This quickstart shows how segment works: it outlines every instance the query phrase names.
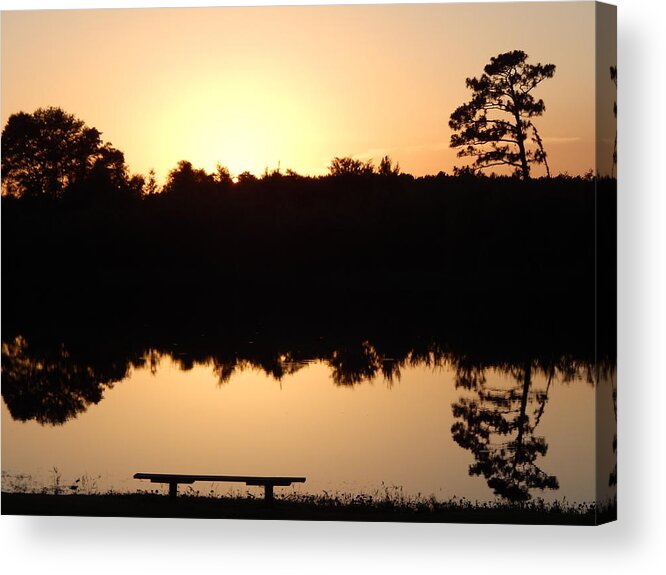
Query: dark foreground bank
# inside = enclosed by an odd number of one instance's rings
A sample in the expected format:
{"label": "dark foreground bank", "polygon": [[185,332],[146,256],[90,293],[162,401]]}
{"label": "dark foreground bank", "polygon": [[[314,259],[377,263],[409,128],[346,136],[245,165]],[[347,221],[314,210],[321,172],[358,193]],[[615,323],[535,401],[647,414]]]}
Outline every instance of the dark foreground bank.
{"label": "dark foreground bank", "polygon": [[183,496],[173,500],[161,495],[145,494],[66,495],[6,493],[2,492],[2,515],[84,516],[107,517],[152,517],[227,519],[262,519],[287,520],[402,522],[523,524],[596,525],[617,519],[615,504],[601,508],[586,504],[574,505],[555,503],[532,502],[521,506],[501,503],[477,504],[464,500],[437,502],[428,500],[408,501],[375,500],[364,496],[350,497],[290,496],[276,500],[273,506],[267,507],[262,500],[248,498]]}

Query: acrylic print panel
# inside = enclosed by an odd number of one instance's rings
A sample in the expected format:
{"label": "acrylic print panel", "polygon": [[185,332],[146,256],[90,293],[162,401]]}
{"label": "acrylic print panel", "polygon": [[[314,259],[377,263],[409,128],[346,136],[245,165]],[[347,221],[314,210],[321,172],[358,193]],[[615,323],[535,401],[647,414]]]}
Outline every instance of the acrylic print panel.
{"label": "acrylic print panel", "polygon": [[616,389],[615,300],[616,112],[615,7],[592,2],[108,10],[16,11],[2,13],[2,509],[5,514],[149,516],[463,522],[598,524],[616,517]]}

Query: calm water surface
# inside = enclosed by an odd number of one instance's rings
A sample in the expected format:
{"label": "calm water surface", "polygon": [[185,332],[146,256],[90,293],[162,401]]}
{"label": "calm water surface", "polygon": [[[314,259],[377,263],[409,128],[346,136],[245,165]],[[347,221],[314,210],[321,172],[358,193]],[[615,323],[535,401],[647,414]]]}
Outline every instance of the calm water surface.
{"label": "calm water surface", "polygon": [[[2,453],[3,489],[21,489],[21,475],[32,486],[53,486],[55,468],[64,486],[84,477],[85,489],[129,491],[164,488],[131,479],[135,471],[154,472],[266,475],[305,475],[308,482],[279,491],[366,493],[391,493],[491,501],[500,495],[508,499],[543,498],[547,500],[594,501],[597,481],[603,487],[613,467],[613,427],[597,427],[595,414],[613,410],[613,380],[602,381],[596,390],[584,370],[541,369],[530,364],[503,368],[463,369],[449,361],[408,360],[398,368],[345,375],[343,362],[321,360],[291,362],[282,356],[282,374],[278,379],[253,366],[240,364],[230,372],[208,361],[185,366],[171,355],[155,355],[142,366],[130,368],[125,378],[104,388],[102,398],[60,424],[15,420],[2,402]],[[203,493],[254,490],[241,485],[196,483],[193,488]],[[595,433],[600,444],[599,475],[596,474]]]}

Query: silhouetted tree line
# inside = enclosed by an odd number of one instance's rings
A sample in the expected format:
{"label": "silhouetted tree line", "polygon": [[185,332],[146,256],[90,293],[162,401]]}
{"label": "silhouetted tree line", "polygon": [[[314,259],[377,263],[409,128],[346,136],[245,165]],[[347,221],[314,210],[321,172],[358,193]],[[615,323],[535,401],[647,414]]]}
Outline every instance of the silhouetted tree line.
{"label": "silhouetted tree line", "polygon": [[453,177],[442,175],[427,178],[333,177],[320,179],[273,175],[218,194],[208,194],[205,187],[189,195],[156,194],[115,210],[104,204],[78,204],[65,201],[2,198],[3,324],[51,317],[78,318],[87,322],[97,315],[153,321],[162,309],[191,319],[219,316],[236,321],[267,318],[277,314],[307,315],[311,311],[338,321],[355,315],[369,318],[427,316],[449,322],[452,314],[488,318],[519,328],[537,309],[546,314],[544,324],[535,328],[547,333],[549,320],[584,326],[593,333],[595,304],[611,329],[615,313],[615,197],[613,181],[589,181],[579,178],[520,181],[512,178]]}
{"label": "silhouetted tree line", "polygon": [[[167,183],[175,191],[146,196],[143,200],[113,208],[106,203],[80,204],[66,201],[2,198],[3,297],[18,298],[36,289],[40,297],[57,296],[61,304],[81,298],[121,295],[129,285],[157,300],[179,284],[183,298],[194,284],[222,295],[253,288],[269,298],[281,291],[342,293],[346,291],[443,292],[497,296],[502,292],[510,301],[524,297],[557,301],[593,296],[595,265],[595,210],[604,229],[596,239],[599,252],[609,253],[608,266],[614,261],[615,182],[576,178],[555,178],[523,182],[510,178],[453,177],[442,175],[423,178],[370,176],[314,178],[275,176],[232,186],[227,191],[211,192],[219,184],[210,178],[189,188],[177,177]],[[614,270],[608,269],[601,279],[613,284]]]}
{"label": "silhouetted tree line", "polygon": [[[20,334],[22,324],[74,322],[85,326],[101,320],[155,322],[166,309],[175,322],[218,321],[259,325],[281,323],[275,318],[307,318],[315,312],[323,322],[381,323],[393,330],[418,317],[461,327],[467,321],[475,338],[491,321],[502,325],[508,342],[521,342],[524,336],[543,340],[563,338],[578,328],[594,338],[595,310],[608,329],[597,326],[604,350],[614,348],[615,288],[615,180],[564,176],[536,179],[441,174],[419,178],[404,173],[386,156],[377,166],[351,158],[333,158],[329,176],[314,178],[274,169],[258,177],[245,173],[235,183],[224,166],[211,175],[183,160],[169,175],[161,191],[152,173],[146,178],[129,175],[121,152],[101,140],[101,133],[60,110],[53,108],[11,117],[3,133],[2,263],[3,328],[10,326]],[[544,316],[542,325],[532,325],[535,312]]]}

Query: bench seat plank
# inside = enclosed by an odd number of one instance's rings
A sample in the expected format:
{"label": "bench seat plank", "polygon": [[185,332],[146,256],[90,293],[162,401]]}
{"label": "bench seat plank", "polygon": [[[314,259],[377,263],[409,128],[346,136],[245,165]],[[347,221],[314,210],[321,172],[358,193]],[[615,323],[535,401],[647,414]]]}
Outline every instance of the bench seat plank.
{"label": "bench seat plank", "polygon": [[192,483],[196,481],[213,481],[246,483],[248,485],[264,485],[268,483],[279,486],[287,486],[293,483],[306,482],[306,477],[255,476],[206,475],[194,474],[195,475],[175,474],[153,473],[136,473],[133,479],[149,479],[155,482],[161,482],[168,483],[172,482],[185,483]]}
{"label": "bench seat plank", "polygon": [[191,484],[196,481],[227,482],[233,482],[244,483],[250,486],[263,486],[265,489],[265,502],[270,505],[273,500],[273,488],[276,486],[289,486],[293,483],[301,483],[306,481],[306,477],[262,476],[243,476],[221,475],[187,474],[145,473],[135,473],[133,479],[147,479],[154,483],[169,483],[169,495],[174,499],[177,495],[177,488],[178,484]]}

